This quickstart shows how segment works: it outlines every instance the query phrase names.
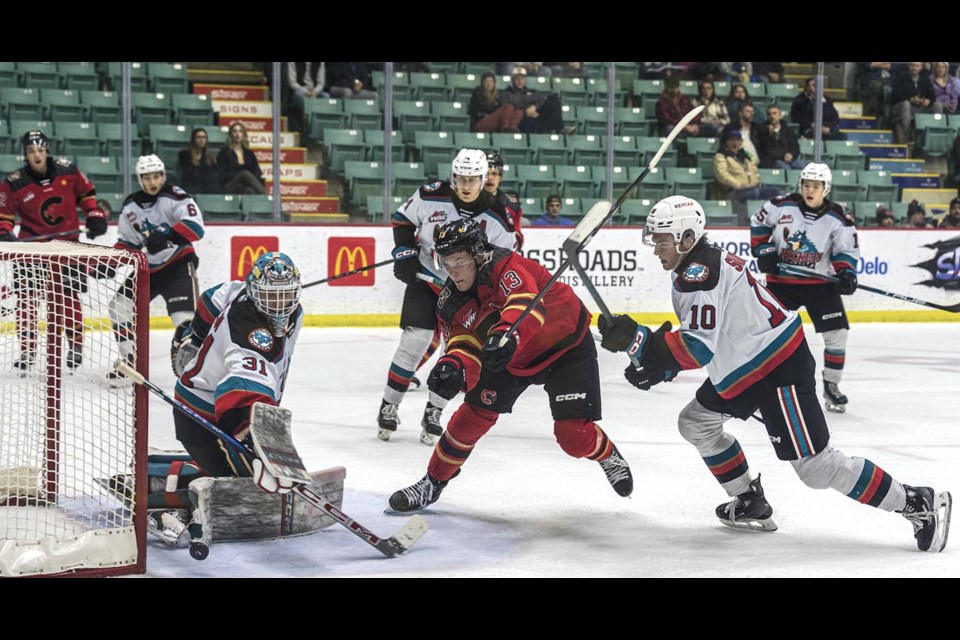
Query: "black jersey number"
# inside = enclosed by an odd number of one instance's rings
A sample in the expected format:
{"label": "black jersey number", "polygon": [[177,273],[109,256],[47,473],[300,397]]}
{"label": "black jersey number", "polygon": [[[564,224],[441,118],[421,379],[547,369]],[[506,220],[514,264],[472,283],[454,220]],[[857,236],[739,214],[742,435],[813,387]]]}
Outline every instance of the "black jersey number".
{"label": "black jersey number", "polygon": [[716,325],[716,308],[712,305],[692,305],[691,310],[690,330],[697,330],[701,329],[708,330],[714,329]]}
{"label": "black jersey number", "polygon": [[499,284],[502,291],[505,296],[509,295],[510,291],[516,288],[522,284],[522,281],[515,271],[512,270],[505,273],[501,279]]}
{"label": "black jersey number", "polygon": [[252,357],[244,357],[242,360],[242,365],[244,369],[253,371],[263,376],[267,377],[266,365],[264,361],[258,358]]}

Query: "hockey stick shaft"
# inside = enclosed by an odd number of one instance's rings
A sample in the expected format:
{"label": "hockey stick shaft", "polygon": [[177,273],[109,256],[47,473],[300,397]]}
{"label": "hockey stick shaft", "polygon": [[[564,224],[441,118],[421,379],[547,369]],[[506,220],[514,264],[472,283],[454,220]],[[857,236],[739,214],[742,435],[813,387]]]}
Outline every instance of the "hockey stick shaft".
{"label": "hockey stick shaft", "polygon": [[43,241],[62,237],[73,236],[77,236],[83,232],[79,230],[73,230],[63,231],[29,237],[25,237],[16,239],[15,242],[28,242]]}
{"label": "hockey stick shaft", "polygon": [[308,288],[335,280],[351,276],[402,260],[408,259],[416,257],[416,253],[410,256],[406,256],[399,258],[393,258],[352,270],[302,285],[302,289]]}
{"label": "hockey stick shaft", "polygon": [[[563,248],[568,255],[574,255],[584,248],[596,233],[612,218],[632,192],[648,175],[684,128],[706,108],[702,105],[688,112],[677,124],[664,141],[645,169],[641,173],[630,185],[600,220],[595,217],[595,212],[605,201],[597,202],[584,217],[564,243]],[[533,310],[547,292],[571,264],[568,260],[561,263],[557,271],[528,305],[499,341],[498,346],[503,347],[520,324]]]}
{"label": "hockey stick shaft", "polygon": [[[298,484],[292,490],[364,541],[388,557],[392,557],[404,553],[425,531],[426,522],[416,515],[393,537],[386,539],[381,538],[325,500],[306,485]],[[168,394],[138,372],[125,361],[121,360],[115,364],[116,369],[135,383],[143,386],[166,402],[190,417],[199,425],[250,461],[257,457],[245,444],[218,428],[192,409]],[[397,539],[401,536],[410,542],[405,544]]]}
{"label": "hockey stick shaft", "polygon": [[[942,305],[905,295],[876,288],[866,285],[858,283],[857,288],[873,293],[901,300],[907,302],[940,310],[952,313],[956,313],[960,312],[960,303],[952,305]],[[787,265],[780,265],[780,270],[787,274],[822,280],[826,282],[836,283],[838,278]]]}

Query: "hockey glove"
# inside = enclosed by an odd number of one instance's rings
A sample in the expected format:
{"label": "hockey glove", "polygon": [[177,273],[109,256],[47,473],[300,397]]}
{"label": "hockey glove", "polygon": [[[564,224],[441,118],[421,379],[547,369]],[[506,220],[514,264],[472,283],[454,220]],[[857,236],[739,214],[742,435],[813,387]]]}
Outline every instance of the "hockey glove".
{"label": "hockey glove", "polygon": [[395,277],[406,284],[414,284],[417,280],[417,274],[420,270],[420,262],[417,258],[419,251],[418,247],[397,246],[390,252],[395,260],[393,267]]}
{"label": "hockey glove", "polygon": [[447,400],[453,399],[461,390],[464,384],[464,372],[459,362],[451,358],[444,357],[440,359],[435,367],[431,371],[427,380],[427,385],[430,391]]}
{"label": "hockey glove", "polygon": [[171,362],[173,371],[178,378],[186,368],[187,365],[199,351],[199,347],[193,343],[193,337],[191,325],[191,321],[187,320],[180,324],[177,328],[171,344]]}
{"label": "hockey glove", "polygon": [[0,242],[15,242],[17,239],[15,235],[13,234],[11,230],[0,231]]}
{"label": "hockey glove", "polygon": [[676,372],[659,368],[645,368],[637,369],[632,365],[628,365],[624,372],[625,378],[634,386],[642,390],[648,390],[653,386],[665,381],[670,382],[676,377]]}
{"label": "hockey glove", "polygon": [[510,335],[506,343],[502,347],[498,344],[507,331],[499,330],[491,333],[488,337],[481,353],[481,361],[484,367],[494,372],[499,372],[504,370],[515,353],[517,349],[517,343],[516,332]]}
{"label": "hockey glove", "polygon": [[85,221],[86,227],[86,234],[89,239],[93,239],[106,233],[107,229],[107,217],[105,212],[101,209],[96,208],[87,212]]}
{"label": "hockey glove", "polygon": [[756,251],[757,261],[757,267],[761,272],[771,274],[777,274],[779,271],[779,255],[774,244],[765,244],[757,247]]}
{"label": "hockey glove", "polygon": [[598,328],[603,338],[601,346],[606,349],[613,352],[625,351],[632,343],[639,326],[633,319],[626,315],[610,315],[602,314],[598,321]]}
{"label": "hockey glove", "polygon": [[856,272],[851,269],[843,269],[837,275],[837,289],[841,295],[852,295],[857,289],[858,282]]}
{"label": "hockey glove", "polygon": [[273,475],[266,467],[260,459],[255,458],[252,463],[254,482],[264,491],[271,494],[278,493],[284,494],[290,492],[298,483],[282,478]]}
{"label": "hockey glove", "polygon": [[146,238],[145,242],[145,246],[149,254],[155,254],[169,247],[171,230],[167,224],[161,224],[153,229]]}

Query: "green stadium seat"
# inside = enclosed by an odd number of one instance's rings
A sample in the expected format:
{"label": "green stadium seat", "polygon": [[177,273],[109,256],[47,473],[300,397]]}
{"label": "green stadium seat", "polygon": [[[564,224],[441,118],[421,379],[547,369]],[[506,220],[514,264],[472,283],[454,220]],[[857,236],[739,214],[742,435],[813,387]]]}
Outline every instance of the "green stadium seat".
{"label": "green stadium seat", "polygon": [[0,87],[14,87],[18,86],[19,77],[16,68],[16,63],[11,61],[9,62],[0,62]]}
{"label": "green stadium seat", "polygon": [[[385,158],[384,152],[385,148],[385,132],[382,130],[375,130],[372,129],[364,131],[364,144],[366,152],[365,160],[373,162],[382,162]],[[406,150],[403,137],[401,132],[395,130],[391,132],[391,157],[394,162],[400,162],[405,158]]]}
{"label": "green stadium seat", "polygon": [[[131,62],[131,92],[145,92],[149,91],[149,80],[145,63],[139,62]],[[107,62],[107,76],[110,80],[112,90],[120,93],[122,85],[122,62]]]}
{"label": "green stadium seat", "polygon": [[496,66],[496,62],[461,62],[461,72],[465,74],[474,74],[479,76],[488,71],[495,72]]}
{"label": "green stadium seat", "polygon": [[538,215],[545,210],[544,198],[536,198],[530,197],[528,198],[519,198],[519,203],[524,217]]}
{"label": "green stadium seat", "polygon": [[866,200],[893,202],[899,200],[899,185],[893,182],[892,177],[889,172],[883,171],[858,171],[858,183],[862,186],[866,186]]}
{"label": "green stadium seat", "polygon": [[0,154],[14,153],[18,151],[19,147],[19,140],[17,136],[10,131],[10,126],[8,120],[0,120]]}
{"label": "green stadium seat", "polygon": [[834,162],[831,166],[832,169],[858,171],[864,169],[865,161],[865,157],[860,151],[858,142],[851,140],[824,140],[825,153],[834,156]]}
{"label": "green stadium seat", "polygon": [[472,96],[473,92],[480,84],[481,78],[479,74],[463,74],[455,73],[453,74],[447,73],[447,83],[451,90],[451,99],[468,105]]}
{"label": "green stadium seat", "polygon": [[140,130],[149,136],[151,125],[156,124],[166,125],[172,123],[172,101],[169,94],[157,93],[131,92],[132,120],[136,122]]}
{"label": "green stadium seat", "polygon": [[88,177],[95,186],[98,192],[123,192],[123,176],[116,158],[101,156],[77,156],[75,160],[76,164]]}
{"label": "green stadium seat", "polygon": [[530,147],[535,150],[535,156],[533,162],[537,164],[543,164],[566,165],[570,163],[573,155],[573,151],[567,148],[563,134],[552,134],[529,134]]}
{"label": "green stadium seat", "polygon": [[451,62],[426,62],[427,68],[434,72],[450,74],[448,73],[459,73],[460,67],[460,62],[456,61]]}
{"label": "green stadium seat", "polygon": [[[122,156],[123,152],[122,125],[118,122],[112,123],[99,123],[97,126],[98,135],[101,141],[100,154],[116,157]],[[142,151],[142,143],[138,127],[135,123],[131,123],[131,142],[132,146],[131,153],[134,156],[139,156]],[[207,134],[211,134],[210,129]],[[212,138],[208,143],[212,143]]]}
{"label": "green stadium seat", "polygon": [[638,150],[637,143],[637,138],[633,136],[615,136],[613,139],[613,165],[636,166],[643,164],[643,153]]}
{"label": "green stadium seat", "polygon": [[605,149],[602,142],[603,137],[591,134],[589,135],[574,135],[566,137],[567,148],[573,151],[573,162],[578,165],[603,165],[605,156]]}
{"label": "green stadium seat", "polygon": [[126,198],[126,194],[121,191],[108,192],[97,188],[97,201],[105,200],[110,207],[112,213],[110,218],[114,220],[119,216]]}
{"label": "green stadium seat", "polygon": [[796,98],[799,93],[799,89],[797,83],[768,83],[765,88],[767,97],[773,100],[784,111],[789,112],[792,101]]}
{"label": "green stadium seat", "polygon": [[415,131],[415,145],[418,150],[420,160],[424,166],[425,173],[430,179],[449,176],[450,164],[458,149],[454,142],[453,134],[446,131]]}
{"label": "green stadium seat", "polygon": [[[590,103],[596,106],[607,106],[607,96],[609,87],[606,79],[596,78],[588,78],[586,82]],[[623,106],[623,99],[626,93],[619,88],[619,83],[615,78],[613,87],[614,97],[614,106]]]}
{"label": "green stadium seat", "polygon": [[448,132],[461,131],[465,132],[470,130],[470,116],[467,107],[468,103],[464,101],[457,101],[453,102],[442,102],[434,103],[432,107],[433,113],[437,119],[437,125],[439,130]]}
{"label": "green stadium seat", "polygon": [[447,101],[452,100],[452,91],[448,85],[445,74],[436,72],[410,72],[410,83],[414,90],[414,99],[418,101]]}
{"label": "green stadium seat", "polygon": [[186,66],[181,63],[150,62],[147,66],[147,75],[149,79],[149,88],[153,93],[188,94],[190,89]]}
{"label": "green stadium seat", "polygon": [[637,199],[629,198],[622,203],[621,207],[615,215],[613,221],[617,225],[643,225],[650,210],[658,201],[646,199]]}
{"label": "green stadium seat", "polygon": [[576,108],[576,117],[578,124],[578,131],[584,134],[589,135],[605,136],[607,134],[608,114],[605,106],[588,106]]}
{"label": "green stadium seat", "polygon": [[[350,193],[350,202],[357,206],[366,202],[367,195],[383,195],[384,168],[382,162],[345,162],[345,174],[348,181]],[[410,194],[406,194],[408,198]]]}
{"label": "green stadium seat", "polygon": [[431,131],[436,130],[436,118],[431,111],[431,103],[422,101],[398,101],[394,103],[393,115],[397,120],[397,125],[401,131],[405,140],[414,140],[415,131]]}
{"label": "green stadium seat", "polygon": [[702,173],[704,180],[711,181],[714,179],[714,158],[719,148],[719,143],[718,138],[687,138],[687,155],[693,159],[693,166],[697,167]]}
{"label": "green stadium seat", "polygon": [[520,185],[520,195],[524,197],[543,197],[559,193],[559,183],[555,175],[553,166],[548,165],[517,165],[516,177]]}
{"label": "green stadium seat", "polygon": [[655,103],[663,93],[664,87],[664,81],[660,79],[645,80],[641,79],[636,79],[632,81],[633,92],[639,103],[642,107],[649,103]]}
{"label": "green stadium seat", "polygon": [[[615,197],[619,197],[626,189],[633,180],[632,167],[628,166],[617,165],[612,167],[612,189]],[[605,193],[605,186],[607,181],[606,168],[593,167],[594,180],[598,183],[597,189],[597,193],[601,194]]]}
{"label": "green stadium seat", "polygon": [[882,207],[892,211],[890,201],[858,201],[853,203],[853,212],[858,226],[862,227],[867,226],[871,226],[876,227],[876,212],[879,207]]}
{"label": "green stadium seat", "polygon": [[562,103],[568,105],[575,107],[579,107],[588,106],[590,97],[587,91],[586,82],[581,78],[574,78],[554,77],[552,80],[552,90],[558,94]]}
{"label": "green stadium seat", "polygon": [[24,165],[24,156],[17,154],[2,154],[0,157],[0,176],[4,178],[8,174],[18,170]]}
{"label": "green stadium seat", "polygon": [[703,200],[701,201],[706,217],[706,222],[708,226],[738,226],[738,217],[733,211],[732,201],[727,200]]}
{"label": "green stadium seat", "polygon": [[831,192],[829,196],[830,200],[852,202],[867,199],[866,187],[859,184],[858,172],[854,171],[840,170],[838,171],[832,171],[832,185]]}
{"label": "green stadium seat", "polygon": [[58,70],[62,79],[62,87],[68,89],[76,91],[87,90],[97,90],[100,86],[100,78],[93,63],[66,63],[62,62],[58,64]]}
{"label": "green stadium seat", "polygon": [[928,114],[916,113],[915,118],[915,124],[922,151],[929,156],[943,156],[951,153],[954,141],[959,131],[954,127],[950,126],[946,114]]}
{"label": "green stadium seat", "polygon": [[511,191],[519,195],[520,189],[520,185],[516,173],[515,165],[505,163],[503,169],[503,175],[501,180],[500,189],[502,192]]}
{"label": "green stadium seat", "polygon": [[534,162],[536,151],[528,142],[526,133],[493,133],[491,137],[492,148],[498,149],[505,162],[518,165],[522,164],[526,165]]}
{"label": "green stadium seat", "polygon": [[[654,156],[659,150],[666,138],[654,137],[649,136],[637,138],[637,150],[642,153],[641,165],[647,166]],[[657,166],[668,167],[676,167],[678,164],[678,151],[675,147],[668,148],[661,157]]]}
{"label": "green stadium seat", "polygon": [[368,219],[375,221],[389,221],[393,213],[408,199],[401,196],[391,196],[388,205],[387,211],[384,211],[384,200],[382,196],[375,196],[371,195],[366,197],[366,204]]}
{"label": "green stadium seat", "polygon": [[347,127],[351,129],[383,129],[382,117],[377,100],[347,99],[343,103],[344,112],[348,117]]}
{"label": "green stadium seat", "polygon": [[57,63],[51,62],[17,62],[17,71],[20,77],[20,86],[36,89],[52,89],[59,88],[60,84],[60,76],[58,70]]}
{"label": "green stadium seat", "polygon": [[392,165],[393,179],[394,184],[392,192],[393,195],[408,197],[416,191],[427,182],[427,176],[425,166],[421,163],[413,162],[407,163],[401,162]]}
{"label": "green stadium seat", "polygon": [[644,111],[641,107],[619,107],[615,109],[615,133],[618,135],[627,135],[641,137],[646,137],[650,135],[652,129],[656,129],[656,119],[651,119],[647,117]]}
{"label": "green stadium seat", "polygon": [[120,96],[118,92],[110,91],[91,91],[85,90],[80,92],[81,102],[85,107],[87,111],[85,120],[98,123],[119,123],[123,117],[123,112],[120,103]]}
{"label": "green stadium seat", "polygon": [[41,101],[44,107],[44,118],[54,121],[72,121],[77,122],[86,120],[86,110],[80,101],[80,93],[75,90],[51,89],[43,89],[41,96]]}
{"label": "green stadium seat", "polygon": [[[391,77],[393,95],[394,101],[401,100],[414,100],[414,90],[410,83],[407,73],[402,71],[394,71]],[[383,71],[371,71],[371,82],[374,89],[378,92],[381,102],[385,99],[385,91],[386,79]]]}
{"label": "green stadium seat", "polygon": [[651,169],[644,181],[639,184],[637,188],[633,193],[631,197],[641,199],[648,199],[656,202],[668,195],[668,191],[671,187],[671,184],[667,182],[663,167],[658,166]]}
{"label": "green stadium seat", "polygon": [[[274,212],[273,195],[249,194],[243,195],[241,204],[244,220],[273,220]],[[281,220],[284,217],[281,211]]]}
{"label": "green stadium seat", "polygon": [[776,168],[758,168],[762,186],[771,186],[779,188],[782,192],[791,192],[792,186],[787,179],[787,174],[784,169]]}
{"label": "green stadium seat", "polygon": [[347,161],[364,161],[366,154],[363,131],[355,129],[326,129],[324,133],[324,145],[327,149],[328,157],[328,168],[337,174],[344,175]]}
{"label": "green stadium seat", "polygon": [[163,125],[156,124],[151,127],[150,139],[153,145],[153,152],[157,155],[169,166],[175,166],[179,151],[189,145],[191,134],[191,128],[183,124]]}
{"label": "green stadium seat", "polygon": [[483,132],[454,132],[454,140],[457,147],[462,148],[489,149],[493,148],[492,138],[492,134]]}
{"label": "green stadium seat", "polygon": [[[640,64],[636,62],[614,62],[615,78],[619,87],[630,88],[633,82],[640,74]],[[606,77],[606,69],[610,66],[605,62],[602,77]],[[601,76],[592,76],[596,78]]]}
{"label": "green stadium seat", "polygon": [[171,97],[174,118],[177,123],[191,127],[205,127],[214,124],[215,118],[212,103],[207,94],[178,94],[174,93]]}
{"label": "green stadium seat", "polygon": [[194,198],[205,220],[233,220],[238,221],[243,219],[241,199],[240,195],[228,194],[195,194]]}
{"label": "green stadium seat", "polygon": [[699,201],[707,199],[707,184],[698,168],[693,167],[665,167],[665,174],[667,182],[671,184],[673,192],[684,195]]}
{"label": "green stadium seat", "polygon": [[23,153],[20,144],[20,140],[23,134],[31,130],[39,129],[45,132],[50,140],[51,153],[55,155],[61,155],[61,141],[56,137],[54,124],[52,121],[31,119],[32,120],[11,120],[9,123],[10,131],[9,135],[10,139],[9,149],[11,154],[18,154]]}
{"label": "green stadium seat", "polygon": [[0,102],[4,103],[3,114],[8,120],[43,119],[44,115],[39,90],[30,88],[3,88],[0,94]]}
{"label": "green stadium seat", "polygon": [[96,125],[92,123],[80,122],[62,122],[55,125],[56,136],[60,142],[60,152],[66,156],[89,155],[95,155],[100,152],[101,144]]}
{"label": "green stadium seat", "polygon": [[306,98],[304,102],[304,115],[308,125],[308,136],[312,139],[323,143],[323,131],[329,129],[342,129],[347,128],[348,116],[344,111],[343,100],[320,98]]}
{"label": "green stadium seat", "polygon": [[560,183],[560,194],[565,197],[592,198],[596,197],[596,187],[591,167],[583,165],[572,166],[568,165],[555,165],[555,174]]}

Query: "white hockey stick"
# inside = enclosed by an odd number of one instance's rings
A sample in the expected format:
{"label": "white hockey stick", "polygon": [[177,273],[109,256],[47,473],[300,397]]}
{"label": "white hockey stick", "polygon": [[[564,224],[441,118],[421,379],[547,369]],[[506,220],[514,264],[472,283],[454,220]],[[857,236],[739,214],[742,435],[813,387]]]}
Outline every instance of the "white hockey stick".
{"label": "white hockey stick", "polygon": [[[582,250],[597,232],[612,218],[632,192],[646,177],[657,164],[679,134],[705,107],[700,105],[689,112],[680,120],[664,141],[645,169],[641,173],[627,188],[611,208],[609,202],[602,200],[595,203],[562,245],[564,252],[574,260],[577,253]],[[570,259],[562,263],[556,272],[501,338],[497,346],[503,347],[520,324],[532,311],[536,305],[570,265]],[[588,287],[595,300],[599,297],[589,282]],[[609,309],[605,312],[609,315]]]}
{"label": "white hockey stick", "polygon": [[[419,515],[415,515],[408,519],[407,523],[390,538],[384,539],[376,535],[345,514],[307,486],[299,483],[293,490],[297,494],[370,545],[388,557],[394,557],[407,551],[429,528],[427,521]],[[249,460],[256,458],[255,453],[237,439],[221,430],[186,405],[170,396],[121,359],[115,365],[116,369],[135,383],[142,385],[156,395],[188,416],[227,445]]]}

